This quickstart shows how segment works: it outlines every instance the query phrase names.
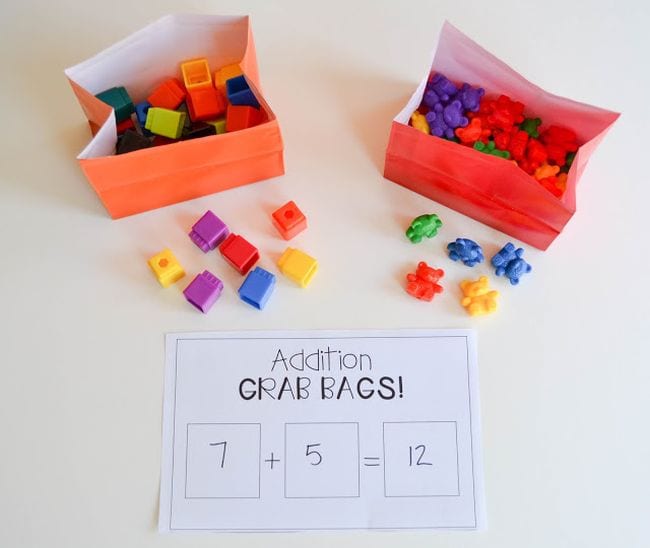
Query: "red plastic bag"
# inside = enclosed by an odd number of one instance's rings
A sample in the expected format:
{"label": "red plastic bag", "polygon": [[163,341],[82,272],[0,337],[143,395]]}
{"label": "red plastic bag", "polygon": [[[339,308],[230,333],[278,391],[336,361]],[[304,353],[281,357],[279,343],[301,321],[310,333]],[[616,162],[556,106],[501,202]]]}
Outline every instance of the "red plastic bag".
{"label": "red plastic bag", "polygon": [[[620,114],[550,94],[532,83],[446,22],[443,26],[431,68],[405,107],[393,121],[385,160],[384,177],[540,249],[546,249],[562,230],[576,210],[576,186],[591,154]],[[440,72],[452,81],[465,82],[485,88],[488,95],[504,94],[525,104],[527,113],[542,118],[544,127],[554,124],[570,128],[576,132],[581,145],[569,172],[566,192],[558,199],[512,162],[476,151],[468,147],[423,133],[408,125],[410,115],[420,104],[430,72]]]}

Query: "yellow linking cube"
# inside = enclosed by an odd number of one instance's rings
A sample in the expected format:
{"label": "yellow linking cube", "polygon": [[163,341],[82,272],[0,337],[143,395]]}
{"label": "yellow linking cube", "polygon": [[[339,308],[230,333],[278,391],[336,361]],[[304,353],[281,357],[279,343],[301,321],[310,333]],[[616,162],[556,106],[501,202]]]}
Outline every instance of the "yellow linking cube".
{"label": "yellow linking cube", "polygon": [[186,118],[187,113],[158,107],[152,107],[148,109],[145,125],[145,128],[155,134],[174,139],[180,138]]}
{"label": "yellow linking cube", "polygon": [[318,270],[318,263],[316,259],[297,249],[288,247],[278,261],[278,267],[283,274],[298,284],[302,287],[307,287]]}
{"label": "yellow linking cube", "polygon": [[208,87],[212,87],[212,79],[209,65],[206,58],[198,58],[181,63],[181,70],[185,86],[188,91],[191,91]]}
{"label": "yellow linking cube", "polygon": [[173,254],[170,249],[164,249],[163,251],[152,257],[148,260],[148,264],[154,273],[159,282],[163,287],[167,287],[176,282],[185,276],[185,272],[181,265]]}
{"label": "yellow linking cube", "polygon": [[243,74],[239,64],[236,63],[234,64],[227,65],[218,70],[214,74],[214,86],[219,89],[225,89],[226,81],[230,79]]}

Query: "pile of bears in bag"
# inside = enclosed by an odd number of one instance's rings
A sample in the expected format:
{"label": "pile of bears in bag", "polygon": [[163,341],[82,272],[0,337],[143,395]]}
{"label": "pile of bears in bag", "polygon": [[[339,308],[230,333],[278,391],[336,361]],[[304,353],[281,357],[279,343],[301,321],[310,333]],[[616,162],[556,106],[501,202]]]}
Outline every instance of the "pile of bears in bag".
{"label": "pile of bears in bag", "polygon": [[458,87],[441,73],[433,73],[428,80],[421,104],[411,117],[410,123],[414,128],[427,134],[446,139],[471,147],[478,151],[496,156],[515,163],[556,197],[561,197],[566,189],[567,175],[578,148],[577,137],[573,130],[553,124],[543,129],[541,118],[524,116],[525,105],[504,95],[489,99],[483,88],[471,86],[467,82]]}

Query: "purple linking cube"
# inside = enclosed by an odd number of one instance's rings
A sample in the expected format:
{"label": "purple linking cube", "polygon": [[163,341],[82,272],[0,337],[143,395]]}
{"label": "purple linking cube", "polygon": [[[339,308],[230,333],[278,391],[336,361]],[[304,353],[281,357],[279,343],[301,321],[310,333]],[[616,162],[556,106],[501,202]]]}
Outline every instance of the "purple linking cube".
{"label": "purple linking cube", "polygon": [[225,223],[220,219],[211,211],[207,210],[205,214],[193,225],[192,230],[189,234],[190,239],[203,251],[207,252],[216,248],[229,234],[229,230]]}
{"label": "purple linking cube", "polygon": [[223,285],[222,281],[205,269],[201,274],[197,275],[191,283],[187,286],[183,292],[188,301],[202,312],[206,314],[219,297],[223,289]]}

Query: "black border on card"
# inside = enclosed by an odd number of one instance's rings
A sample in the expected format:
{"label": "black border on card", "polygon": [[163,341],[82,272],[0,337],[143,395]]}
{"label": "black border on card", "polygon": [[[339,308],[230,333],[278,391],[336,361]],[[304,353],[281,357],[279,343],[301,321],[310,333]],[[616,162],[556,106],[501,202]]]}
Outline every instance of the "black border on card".
{"label": "black border on card", "polygon": [[334,336],[292,337],[244,337],[218,338],[201,337],[175,338],[174,400],[172,442],[172,456],[170,498],[169,531],[194,531],[267,532],[287,532],[286,528],[279,529],[259,528],[199,528],[195,527],[189,528],[172,527],[174,500],[174,468],[176,456],[175,449],[177,389],[178,371],[178,342],[185,341],[246,340],[314,340],[325,339],[334,340],[357,339],[424,339],[447,338],[465,338],[466,357],[465,361],[467,378],[470,437],[471,468],[472,476],[472,496],[474,520],[473,524],[458,526],[437,526],[399,527],[320,527],[292,529],[292,531],[361,530],[417,530],[448,529],[469,530],[476,529],[478,521],[476,507],[476,485],[474,465],[475,455],[473,445],[472,402],[469,368],[469,348],[467,335],[430,335],[426,336],[417,335],[413,336],[360,336],[338,337]]}

